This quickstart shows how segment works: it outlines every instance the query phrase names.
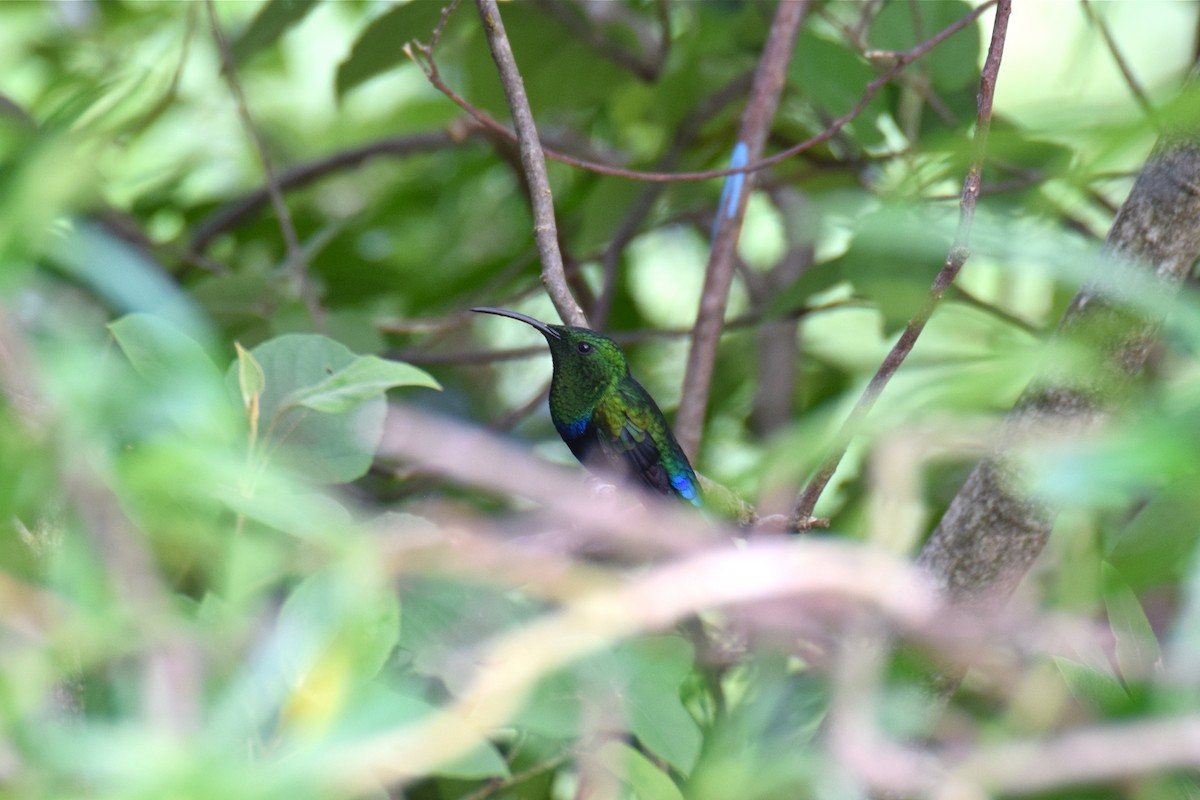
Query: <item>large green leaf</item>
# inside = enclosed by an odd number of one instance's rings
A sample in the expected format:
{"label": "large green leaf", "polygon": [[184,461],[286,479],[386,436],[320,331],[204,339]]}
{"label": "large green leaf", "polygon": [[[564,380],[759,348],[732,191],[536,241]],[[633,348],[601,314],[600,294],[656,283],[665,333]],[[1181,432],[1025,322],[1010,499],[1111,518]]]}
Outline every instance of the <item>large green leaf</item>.
{"label": "large green leaf", "polygon": [[688,641],[678,636],[651,636],[632,640],[618,648],[616,657],[624,662],[627,672],[627,686],[624,694],[630,730],[647,749],[661,757],[684,775],[690,772],[699,756],[702,740],[700,729],[681,701],[680,687],[692,668],[693,648]]}
{"label": "large green leaf", "polygon": [[349,365],[330,376],[319,384],[299,390],[288,399],[289,403],[327,413],[343,413],[370,399],[382,396],[388,389],[403,386],[420,386],[439,390],[441,385],[423,370],[408,364],[388,360],[373,356],[360,356]]}
{"label": "large green leaf", "polygon": [[[354,480],[367,472],[382,434],[386,405],[380,393],[340,413],[323,413],[295,404],[292,398],[321,384],[356,361],[358,357],[340,343],[316,334],[290,334],[267,341],[249,351],[265,373],[265,386],[260,399],[259,440],[256,447],[261,459],[281,459],[310,478],[321,482],[338,483]],[[236,362],[225,376],[231,396],[241,396]]]}

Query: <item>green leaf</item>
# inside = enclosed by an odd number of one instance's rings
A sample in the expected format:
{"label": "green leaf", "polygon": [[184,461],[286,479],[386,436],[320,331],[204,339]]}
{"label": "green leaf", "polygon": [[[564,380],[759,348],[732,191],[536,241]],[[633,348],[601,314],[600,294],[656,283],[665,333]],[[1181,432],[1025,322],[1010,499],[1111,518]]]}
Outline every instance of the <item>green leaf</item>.
{"label": "green leaf", "polygon": [[238,382],[244,406],[247,410],[257,405],[257,401],[266,386],[265,375],[262,368],[254,358],[252,354],[239,343],[235,342],[238,370]]}
{"label": "green leaf", "polygon": [[1116,641],[1116,658],[1122,677],[1127,683],[1143,680],[1151,674],[1162,657],[1157,638],[1136,595],[1116,569],[1106,561],[1101,568],[1105,583],[1104,600],[1111,629]]}
{"label": "green leaf", "polygon": [[[386,405],[381,395],[359,402],[353,409],[339,413],[319,413],[293,403],[292,398],[321,384],[355,362],[358,357],[338,342],[316,334],[290,334],[267,341],[250,350],[263,371],[266,386],[260,399],[259,453],[266,459],[281,459],[313,480],[330,483],[348,482],[366,474],[382,434]],[[226,375],[226,384],[231,395],[240,395],[237,365],[232,365]]]}
{"label": "green leaf", "polygon": [[441,385],[423,370],[405,363],[392,361],[373,356],[360,356],[353,362],[317,385],[301,390],[289,398],[288,403],[327,413],[344,413],[369,399],[382,396],[388,389],[401,386],[420,386],[441,390]]}
{"label": "green leaf", "polygon": [[1136,591],[1177,580],[1186,574],[1200,535],[1200,502],[1191,480],[1167,488],[1152,498],[1117,536],[1112,543],[1106,559]]}
{"label": "green leaf", "polygon": [[686,776],[697,762],[702,742],[700,728],[680,700],[680,687],[692,668],[694,657],[692,645],[679,636],[653,636],[633,640],[620,647],[627,655],[630,672],[625,697],[630,729],[647,748],[664,759]]}
{"label": "green leaf", "polygon": [[408,59],[401,48],[412,39],[428,42],[434,29],[440,20],[442,3],[417,0],[396,6],[371,22],[355,42],[348,57],[338,66],[335,83],[336,95],[339,99],[357,86],[397,65],[407,63]]}
{"label": "green leaf", "polygon": [[103,228],[86,222],[78,222],[61,238],[56,240],[50,248],[49,256],[58,268],[95,292],[101,300],[119,312],[147,312],[166,320],[188,335],[195,337],[207,334],[209,327],[190,299],[166,273],[162,267],[128,242],[113,235]]}
{"label": "green leaf", "polygon": [[108,329],[136,372],[156,391],[156,399],[162,403],[169,417],[183,431],[199,437],[224,439],[233,432],[231,409],[219,372],[201,345],[170,322],[152,314],[136,313],[127,315],[109,324]]}
{"label": "green leaf", "polygon": [[[327,570],[309,575],[291,593],[280,611],[280,629],[289,629],[316,650],[335,649],[340,651],[358,681],[367,680],[377,674],[398,642],[400,629],[400,600],[387,585],[356,580],[345,573]],[[313,655],[299,652],[302,668]]]}
{"label": "green leaf", "polygon": [[[903,51],[911,48],[970,13],[973,8],[963,0],[944,1],[935,3],[923,3],[918,7],[900,3],[886,3],[872,21],[869,39],[872,47],[883,50]],[[963,30],[959,31],[930,52],[915,68],[927,70],[934,86],[940,90],[951,90],[976,81],[979,69],[980,24],[977,20]]]}
{"label": "green leaf", "polygon": [[597,763],[629,787],[638,800],[683,800],[683,796],[673,780],[641,753],[623,742],[610,740],[600,747],[594,757]]}
{"label": "green leaf", "polygon": [[1081,703],[1107,716],[1114,716],[1133,707],[1132,700],[1128,691],[1113,676],[1104,674],[1085,665],[1066,658],[1055,656],[1054,661],[1072,695]]}
{"label": "green leaf", "polygon": [[271,45],[289,29],[297,24],[315,8],[318,0],[270,0],[260,10],[245,30],[232,42],[231,50],[234,61],[240,65],[260,50]]}

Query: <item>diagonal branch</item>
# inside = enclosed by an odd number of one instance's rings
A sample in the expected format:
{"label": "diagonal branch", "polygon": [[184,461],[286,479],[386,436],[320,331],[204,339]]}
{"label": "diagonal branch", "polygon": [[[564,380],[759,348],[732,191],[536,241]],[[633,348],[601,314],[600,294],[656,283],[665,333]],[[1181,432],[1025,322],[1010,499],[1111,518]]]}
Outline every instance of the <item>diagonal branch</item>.
{"label": "diagonal branch", "polygon": [[[462,131],[439,131],[386,138],[334,153],[323,158],[287,169],[275,176],[274,187],[282,192],[306,186],[336,172],[357,167],[375,156],[386,155],[400,157],[452,147],[480,136],[482,128],[469,123]],[[192,235],[190,246],[192,253],[203,253],[217,236],[244,223],[268,203],[274,203],[272,196],[272,185],[269,180],[266,185],[220,206],[197,225]]]}
{"label": "diagonal branch", "polygon": [[[737,243],[755,175],[749,174],[739,192],[734,190],[730,209],[723,201],[718,209],[718,225],[709,258],[683,384],[682,396],[674,427],[680,445],[694,462],[699,448],[718,343],[722,331],[733,274]],[[807,0],[799,2],[781,2],[778,6],[759,65],[738,136],[738,148],[745,148],[747,160],[755,161],[760,158],[786,82],[786,74],[799,30],[809,8]]]}
{"label": "diagonal branch", "polygon": [[519,144],[521,160],[529,184],[534,223],[534,236],[542,263],[542,281],[562,320],[568,325],[587,326],[586,317],[569,289],[558,241],[553,199],[545,164],[545,158],[523,84],[495,0],[476,0],[490,48],[498,69],[513,118]]}
{"label": "diagonal branch", "polygon": [[803,528],[812,515],[815,504],[836,470],[852,438],[858,431],[883,390],[911,351],[922,331],[969,256],[969,238],[981,185],[983,159],[991,122],[993,97],[1002,55],[1012,0],[999,0],[988,53],[981,73],[972,161],[964,182],[960,203],[960,216],[954,242],[922,305],[882,363],[834,438],[830,451],[799,498],[793,517],[793,524],[798,528]]}

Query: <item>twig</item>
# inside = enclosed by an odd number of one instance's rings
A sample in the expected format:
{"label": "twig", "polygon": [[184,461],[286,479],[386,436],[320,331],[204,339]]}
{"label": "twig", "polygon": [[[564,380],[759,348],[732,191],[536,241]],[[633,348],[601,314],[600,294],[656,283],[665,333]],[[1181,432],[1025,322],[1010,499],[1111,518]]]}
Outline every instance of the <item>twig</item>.
{"label": "twig", "polygon": [[[547,352],[544,344],[504,350],[472,350],[443,353],[429,352],[417,349],[408,349],[390,353],[390,358],[419,365],[462,365],[481,364],[540,356]],[[855,307],[868,307],[868,301],[857,299],[833,301],[815,306],[800,307],[784,314],[769,318],[756,311],[738,317],[725,324],[723,333],[758,326],[766,322],[782,322],[801,319],[813,314]],[[692,328],[648,328],[629,331],[616,331],[609,334],[618,344],[624,345],[640,343],[648,340],[681,338],[692,334]],[[442,325],[437,321],[431,324]]]}
{"label": "twig", "polygon": [[234,98],[243,126],[252,139],[266,178],[266,189],[275,210],[286,248],[288,269],[315,325],[323,326],[324,314],[318,303],[315,291],[308,279],[307,263],[296,232],[295,226],[280,189],[265,142],[253,119],[237,73],[231,51],[218,22],[214,0],[206,0],[206,7],[213,36],[221,58],[223,72]]}
{"label": "twig", "polygon": [[[552,17],[598,55],[633,74],[644,82],[651,83],[658,79],[665,59],[661,51],[654,53],[652,59],[644,59],[626,49],[602,33],[592,20],[584,17],[585,10],[559,0],[536,0],[537,6],[545,13]],[[618,4],[612,4],[615,9],[624,8]]]}
{"label": "twig", "polygon": [[1113,59],[1125,80],[1135,100],[1147,118],[1154,122],[1157,118],[1155,110],[1144,90],[1119,48],[1104,17],[1092,5],[1088,0],[1081,0],[1084,11],[1092,23],[1098,28]]}
{"label": "twig", "polygon": [[545,159],[523,84],[495,0],[476,0],[487,39],[501,78],[517,132],[522,164],[529,183],[534,223],[534,234],[542,264],[542,281],[562,320],[568,325],[587,326],[586,316],[569,290],[559,246],[552,194],[545,165]]}
{"label": "twig", "polygon": [[[681,401],[673,429],[682,448],[694,461],[699,447],[714,365],[734,270],[734,256],[752,186],[752,173],[731,202],[732,208],[718,207],[718,227],[711,249],[684,378]],[[746,160],[757,160],[761,156],[786,80],[786,73],[795,45],[797,34],[809,8],[807,0],[779,3],[767,38],[738,136],[738,146],[746,148]]]}
{"label": "twig", "polygon": [[[387,138],[335,153],[320,159],[290,168],[278,174],[274,185],[280,191],[292,190],[310,184],[339,171],[356,168],[371,158],[380,155],[404,157],[418,153],[434,151],[455,146],[479,137],[481,129],[473,124],[451,131],[440,131]],[[198,224],[193,233],[190,247],[193,253],[203,252],[217,236],[246,222],[265,205],[273,202],[271,186],[269,181],[264,187],[248,193],[219,207]]]}
{"label": "twig", "polygon": [[830,453],[824,460],[798,500],[793,517],[793,524],[801,529],[812,514],[815,504],[836,470],[851,440],[887,384],[911,351],[923,329],[969,256],[969,237],[981,184],[983,160],[991,121],[993,94],[1002,56],[1012,0],[998,0],[996,14],[989,51],[981,73],[976,126],[972,149],[972,161],[964,182],[960,204],[960,216],[955,238],[943,267],[936,276],[923,304],[886,357],[834,438]]}
{"label": "twig", "polygon": [[[861,98],[849,111],[833,120],[825,130],[772,156],[740,166],[713,170],[669,173],[632,170],[573,157],[553,149],[543,150],[546,158],[599,174],[650,182],[690,182],[753,173],[787,160],[837,136],[843,128],[861,114],[880,90],[898,76],[909,64],[925,55],[953,35],[964,29],[1000,0],[986,0],[976,8],[926,41],[906,51],[888,54],[891,67],[864,86]],[[404,47],[405,52],[422,70],[432,85],[482,125],[509,139],[516,139],[515,135],[489,115],[466,100],[442,80],[429,47],[412,41]]]}

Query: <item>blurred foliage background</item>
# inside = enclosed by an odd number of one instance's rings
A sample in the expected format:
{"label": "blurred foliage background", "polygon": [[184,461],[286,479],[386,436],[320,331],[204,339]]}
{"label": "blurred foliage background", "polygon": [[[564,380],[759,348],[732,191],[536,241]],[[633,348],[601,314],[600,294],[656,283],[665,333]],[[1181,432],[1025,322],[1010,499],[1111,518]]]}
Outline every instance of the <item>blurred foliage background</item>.
{"label": "blurred foliage background", "polygon": [[[597,559],[575,540],[587,526],[543,490],[575,467],[544,409],[550,363],[538,335],[506,320],[468,318],[470,305],[502,305],[556,322],[542,285],[516,146],[471,121],[403,53],[407,41],[429,42],[443,4],[318,0],[201,3],[64,0],[0,3],[0,776],[2,797],[846,798],[880,791],[856,760],[818,736],[838,687],[839,642],[864,635],[846,601],[786,603],[777,596],[723,610],[717,587],[662,618],[635,591],[677,588],[664,555]],[[1000,75],[970,260],[818,504],[833,543],[905,559],[916,552],[1030,377],[1047,363],[1087,370],[1090,343],[1048,341],[1070,299],[1095,268],[1103,236],[1156,138],[1148,108],[1169,107],[1196,58],[1196,3],[1058,1],[1015,8]],[[761,173],[749,209],[697,467],[767,513],[785,513],[898,332],[918,308],[954,237],[991,11],[908,67],[830,140]],[[1103,432],[1029,449],[1030,491],[1064,509],[1050,545],[1018,595],[1035,643],[996,635],[945,714],[921,699],[933,645],[896,647],[867,688],[845,681],[886,736],[947,745],[953,753],[1100,724],[1195,712],[1200,509],[1196,496],[1200,310],[1190,288],[1180,300],[1141,299],[1172,320],[1153,364]],[[775,5],[755,0],[527,0],[501,8],[545,146],[613,166],[670,173],[725,166]],[[650,183],[549,163],[570,285],[594,323],[624,344],[635,373],[669,414],[677,404],[721,181]],[[809,138],[852,109],[888,60],[972,12],[974,2],[812,2],[767,146],[772,153]],[[434,56],[443,80],[476,107],[507,121],[505,99],[473,5],[450,14]],[[1057,797],[1198,797],[1186,774],[1150,770],[1136,778],[1019,790]],[[508,450],[461,444],[462,427],[413,447],[395,443],[422,413],[503,435]],[[709,524],[648,516],[630,522],[649,543],[695,525],[697,543]],[[996,773],[960,771],[941,797],[990,797]],[[631,616],[575,642],[604,594]],[[528,475],[542,490],[514,499],[507,475]],[[887,605],[885,583],[845,590]],[[1075,634],[1052,638],[1042,627],[1067,617]],[[268,165],[288,214],[269,197]]]}

